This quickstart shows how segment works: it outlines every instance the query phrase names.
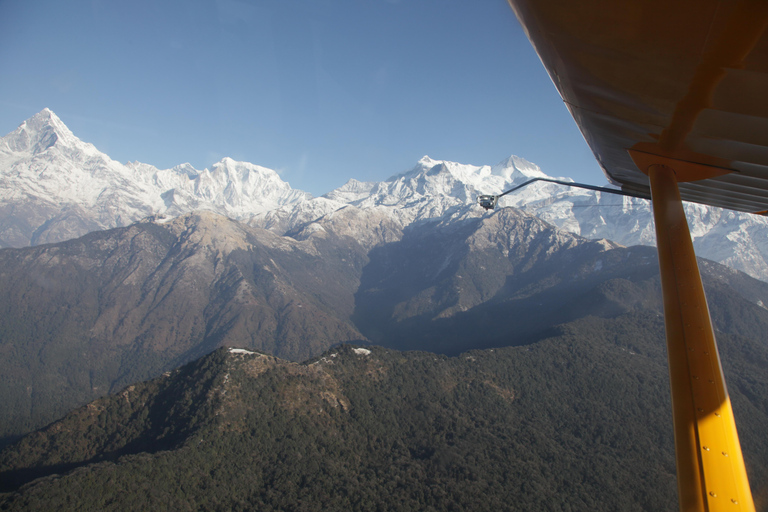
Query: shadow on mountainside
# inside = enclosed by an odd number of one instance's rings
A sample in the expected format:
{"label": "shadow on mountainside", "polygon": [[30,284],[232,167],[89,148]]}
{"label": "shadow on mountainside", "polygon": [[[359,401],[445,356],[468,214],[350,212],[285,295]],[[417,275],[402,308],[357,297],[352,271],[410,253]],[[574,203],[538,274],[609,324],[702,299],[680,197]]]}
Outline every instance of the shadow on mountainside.
{"label": "shadow on mountainside", "polygon": [[[369,253],[369,263],[363,268],[360,286],[355,296],[355,309],[352,319],[359,330],[374,343],[399,350],[423,350],[452,355],[468,350],[530,344],[552,335],[554,326],[588,316],[611,318],[636,309],[647,309],[661,314],[660,294],[655,249],[646,247],[606,249],[597,242],[587,241],[551,252],[544,250],[545,240],[537,247],[536,241],[518,253],[500,251],[497,247],[474,248],[466,243],[467,235],[423,230],[408,230],[401,241],[378,247]],[[475,229],[477,224],[467,223],[467,233]]]}

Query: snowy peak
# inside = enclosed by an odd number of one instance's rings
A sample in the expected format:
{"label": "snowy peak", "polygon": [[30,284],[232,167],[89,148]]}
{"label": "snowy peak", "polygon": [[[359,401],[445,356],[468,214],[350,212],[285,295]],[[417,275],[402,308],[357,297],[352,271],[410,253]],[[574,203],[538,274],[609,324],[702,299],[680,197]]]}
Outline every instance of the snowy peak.
{"label": "snowy peak", "polygon": [[[330,231],[364,241],[366,248],[391,240],[412,223],[438,221],[450,223],[460,219],[490,215],[475,203],[479,194],[499,194],[530,179],[548,177],[537,165],[514,155],[494,165],[469,165],[423,156],[411,170],[377,183],[353,180],[320,198],[290,187],[275,171],[257,165],[226,158],[201,171],[186,163],[162,171],[149,164],[115,162],[90,144],[80,141],[52,111],[44,109],[0,140],[0,208],[6,212],[0,223],[0,247],[15,247],[71,239],[95,230],[123,226],[151,216],[177,217],[194,211],[207,210],[282,234],[308,232],[310,224],[323,220]],[[605,194],[539,181],[500,198],[499,207],[518,207],[559,228],[589,239],[608,239],[626,245],[652,245],[656,242],[648,201]],[[768,219],[696,205],[687,204],[686,209],[697,253],[768,282]],[[348,206],[356,206],[337,215],[332,214]]]}
{"label": "snowy peak", "polygon": [[324,198],[350,204],[368,197],[371,193],[372,189],[376,186],[376,182],[362,182],[355,179],[351,179],[342,186],[324,195]]}
{"label": "snowy peak", "polygon": [[[291,188],[275,171],[256,165],[225,158],[208,169],[199,171],[187,163],[163,170],[138,162],[123,164],[113,160],[93,146],[78,139],[52,111],[44,109],[0,140],[0,208],[11,205],[11,216],[5,219],[5,230],[0,225],[0,246],[22,246],[41,241],[55,242],[77,237],[94,230],[127,225],[147,217],[160,215],[173,217],[197,210],[209,210],[237,220],[249,219],[256,214],[309,199],[311,194]],[[13,205],[27,205],[20,210]]]}
{"label": "snowy peak", "polygon": [[535,178],[549,178],[538,166],[518,156],[512,155],[491,168],[491,174],[503,178],[506,182],[511,183],[523,182]]}
{"label": "snowy peak", "polygon": [[445,160],[435,160],[427,156],[423,156],[419,161],[415,167],[410,171],[402,175],[391,177],[389,181],[396,180],[401,177],[416,177],[421,175],[432,176],[438,176],[442,175],[448,177],[470,184],[490,175],[490,168],[487,166],[476,166],[458,163]]}
{"label": "snowy peak", "polygon": [[227,213],[236,217],[240,218],[301,200],[311,199],[311,195],[301,191],[293,190],[287,182],[283,181],[275,171],[270,169],[246,162],[236,161],[227,157],[212,166],[211,171],[203,170],[195,180],[195,191],[198,196],[225,205]]}
{"label": "snowy peak", "polygon": [[190,163],[184,163],[173,167],[172,170],[175,174],[182,175],[186,175],[190,179],[196,179],[199,175],[199,171],[193,167]]}
{"label": "snowy peak", "polygon": [[[351,180],[341,187],[325,195],[325,198],[352,205],[364,210],[374,208],[389,208],[391,217],[404,227],[413,222],[444,217],[453,219],[464,216],[482,216],[484,211],[475,205],[478,194],[500,193],[513,186],[536,177],[548,178],[539,167],[524,159],[513,155],[493,167],[486,165],[479,166],[463,164],[446,160],[439,160],[426,156],[422,157],[413,168],[408,171],[394,176],[383,182],[363,182]],[[550,184],[538,183],[521,191],[528,200],[551,195]]]}
{"label": "snowy peak", "polygon": [[[436,160],[426,156],[422,157],[413,169],[403,174],[392,177],[386,182],[394,182],[404,178],[436,182],[441,181],[446,184],[451,184],[451,188],[455,188],[455,184],[451,180],[458,182],[474,190],[474,196],[478,193],[499,193],[506,189],[534,178],[553,178],[546,174],[536,165],[520,157],[513,155],[493,166],[484,165],[480,166],[464,164],[443,160]],[[572,181],[567,178],[556,178],[565,181]],[[449,190],[443,192],[450,194]]]}
{"label": "snowy peak", "polygon": [[[386,208],[391,216],[404,227],[414,222],[440,218],[454,220],[464,217],[489,215],[475,204],[478,194],[499,194],[534,178],[551,178],[536,165],[520,157],[512,156],[493,166],[467,165],[423,156],[411,170],[379,183],[363,183],[352,180],[326,197],[353,205],[361,209]],[[655,245],[655,236],[649,201],[619,196],[539,181],[502,197],[498,208],[511,207],[522,209],[564,230],[589,239],[608,239],[624,245]],[[756,278],[768,281],[768,219],[738,212],[729,212],[702,205],[685,204],[697,254],[745,272]],[[559,181],[573,181],[558,176]]]}
{"label": "snowy peak", "polygon": [[12,152],[29,152],[33,154],[41,153],[57,144],[69,146],[83,144],[51,110],[46,108],[21,124],[16,130],[3,138],[6,148]]}
{"label": "snowy peak", "polygon": [[252,184],[256,186],[266,186],[279,188],[285,190],[291,189],[289,184],[283,181],[276,172],[270,169],[249,163],[236,161],[227,157],[213,165],[210,173],[212,177],[222,183],[231,182],[245,184]]}

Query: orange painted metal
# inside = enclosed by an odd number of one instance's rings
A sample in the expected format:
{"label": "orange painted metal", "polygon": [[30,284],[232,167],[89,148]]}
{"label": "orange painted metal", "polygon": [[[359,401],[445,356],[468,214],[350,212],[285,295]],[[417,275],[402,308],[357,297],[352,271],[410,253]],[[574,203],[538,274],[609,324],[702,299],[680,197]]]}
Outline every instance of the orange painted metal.
{"label": "orange painted metal", "polygon": [[652,165],[647,169],[650,181],[664,301],[665,320],[673,410],[680,511],[755,511],[731,406],[721,366],[706,299],[674,171],[663,165]]}
{"label": "orange painted metal", "polygon": [[630,149],[628,151],[634,163],[643,173],[648,174],[648,169],[654,165],[662,165],[674,169],[676,179],[677,183],[697,181],[727,174],[733,171],[729,169],[661,156],[657,154],[643,152],[636,149]]}

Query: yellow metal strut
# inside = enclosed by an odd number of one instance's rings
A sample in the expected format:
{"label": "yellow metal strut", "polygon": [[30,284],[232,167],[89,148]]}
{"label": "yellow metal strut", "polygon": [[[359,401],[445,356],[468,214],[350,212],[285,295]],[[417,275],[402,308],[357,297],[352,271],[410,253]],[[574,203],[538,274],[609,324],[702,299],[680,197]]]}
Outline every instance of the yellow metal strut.
{"label": "yellow metal strut", "polygon": [[755,510],[717,348],[705,295],[674,171],[663,165],[651,165],[647,170],[650,181],[663,295],[674,426],[680,511],[751,511]]}

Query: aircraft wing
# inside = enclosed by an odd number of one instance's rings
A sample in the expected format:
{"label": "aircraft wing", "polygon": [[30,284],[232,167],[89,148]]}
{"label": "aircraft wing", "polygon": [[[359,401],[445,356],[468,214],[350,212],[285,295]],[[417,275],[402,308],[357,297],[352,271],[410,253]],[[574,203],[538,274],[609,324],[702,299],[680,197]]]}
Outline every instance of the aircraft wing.
{"label": "aircraft wing", "polygon": [[768,2],[761,0],[579,0],[508,0],[608,179],[622,188],[649,197],[649,181],[644,171],[652,164],[666,164],[675,169],[682,199],[741,211],[766,214],[768,206]]}

